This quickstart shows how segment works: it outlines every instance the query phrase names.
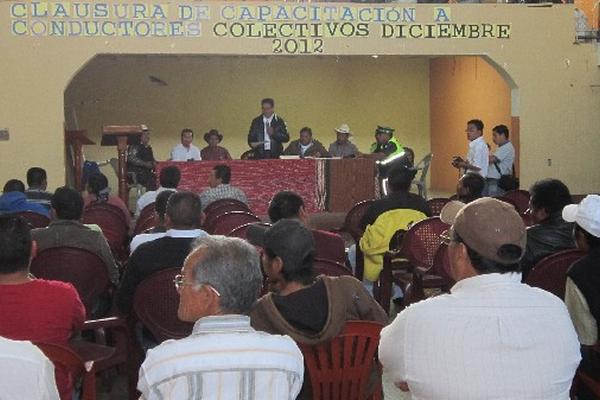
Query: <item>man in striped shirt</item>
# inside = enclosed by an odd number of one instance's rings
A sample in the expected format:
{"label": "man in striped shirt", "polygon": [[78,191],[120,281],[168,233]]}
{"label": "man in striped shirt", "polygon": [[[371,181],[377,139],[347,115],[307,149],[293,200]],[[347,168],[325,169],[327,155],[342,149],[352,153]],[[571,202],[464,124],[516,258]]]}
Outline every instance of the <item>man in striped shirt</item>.
{"label": "man in striped shirt", "polygon": [[294,400],[302,387],[304,367],[302,354],[292,339],[287,336],[275,335],[255,331],[250,325],[250,320],[247,314],[255,301],[262,282],[259,258],[255,248],[240,239],[217,236],[206,236],[197,240],[182,269],[182,274],[177,276],[174,283],[180,295],[178,317],[184,321],[195,322],[192,334],[185,339],[168,341],[148,352],[147,357],[140,369],[138,387],[142,394],[142,399],[231,399]]}

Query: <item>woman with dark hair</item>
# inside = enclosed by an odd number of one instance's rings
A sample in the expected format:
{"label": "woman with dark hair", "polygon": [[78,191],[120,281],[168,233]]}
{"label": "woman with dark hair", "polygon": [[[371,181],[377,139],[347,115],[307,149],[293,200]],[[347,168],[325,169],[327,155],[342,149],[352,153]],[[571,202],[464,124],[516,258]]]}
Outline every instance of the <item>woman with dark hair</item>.
{"label": "woman with dark hair", "polygon": [[93,173],[88,179],[86,189],[88,194],[84,199],[84,208],[99,203],[105,203],[118,208],[122,211],[128,227],[131,225],[131,214],[124,202],[118,196],[110,196],[111,189],[108,186],[108,179],[103,173]]}
{"label": "woman with dark hair", "polygon": [[202,160],[215,161],[228,160],[232,159],[227,149],[218,145],[223,139],[223,135],[219,133],[219,131],[215,129],[212,129],[204,135],[204,139],[209,145],[201,150],[201,154]]}

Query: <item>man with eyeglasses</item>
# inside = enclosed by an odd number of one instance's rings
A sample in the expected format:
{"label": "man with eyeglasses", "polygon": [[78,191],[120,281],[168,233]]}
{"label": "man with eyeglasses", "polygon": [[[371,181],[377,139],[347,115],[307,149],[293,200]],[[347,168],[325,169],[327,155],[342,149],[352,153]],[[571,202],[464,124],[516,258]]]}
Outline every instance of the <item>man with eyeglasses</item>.
{"label": "man with eyeglasses", "polygon": [[273,335],[253,330],[247,315],[255,301],[262,285],[262,277],[258,254],[254,247],[241,239],[218,236],[205,236],[196,241],[183,266],[181,275],[176,276],[174,282],[180,296],[178,316],[181,320],[194,323],[193,333],[184,339],[168,341],[149,351],[140,371],[138,385],[143,399],[150,400],[167,398],[178,399],[262,399],[266,400],[295,399],[302,385],[304,368],[302,354],[293,340],[287,336]]}
{"label": "man with eyeglasses", "polygon": [[568,313],[562,300],[548,292],[522,284],[519,262],[525,251],[527,236],[523,220],[511,205],[492,198],[482,198],[465,205],[456,201],[448,203],[441,212],[441,219],[453,226],[448,233],[448,254],[453,278],[458,282],[451,288],[451,293],[431,298],[412,305],[400,313],[394,321],[382,331],[379,352],[380,360],[398,388],[411,392],[412,398],[457,400],[470,399],[521,399],[568,400],[572,380],[580,360],[579,343]]}

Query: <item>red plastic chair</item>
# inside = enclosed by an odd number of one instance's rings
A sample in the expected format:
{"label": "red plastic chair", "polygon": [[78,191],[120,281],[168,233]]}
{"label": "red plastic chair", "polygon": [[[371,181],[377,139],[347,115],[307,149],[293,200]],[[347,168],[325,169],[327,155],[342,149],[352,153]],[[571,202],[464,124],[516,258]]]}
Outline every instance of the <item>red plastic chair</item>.
{"label": "red plastic chair", "polygon": [[32,212],[26,211],[22,211],[24,212],[15,213],[14,216],[19,216],[26,220],[32,228],[43,228],[48,226],[50,222],[50,219],[44,215]]}
{"label": "red plastic chair", "polygon": [[249,223],[261,222],[260,218],[250,212],[242,211],[231,211],[224,214],[220,215],[213,220],[210,225],[205,225],[205,230],[211,234],[218,235],[226,235],[236,228]]}
{"label": "red plastic chair", "polygon": [[[317,400],[365,400],[369,397],[368,388],[369,378],[374,368],[378,368],[376,359],[382,325],[378,323],[369,321],[348,321],[341,333],[330,341],[315,345],[297,343],[303,354],[312,390],[312,399]],[[372,398],[377,399],[381,398],[381,374]]]}
{"label": "red plastic chair", "polygon": [[270,224],[266,223],[258,223],[252,222],[254,223],[247,223],[242,225],[235,228],[226,235],[226,236],[239,238],[246,239],[247,231],[250,226],[254,225],[258,225],[267,227],[271,226]]}
{"label": "red plastic chair", "polygon": [[447,198],[434,198],[427,200],[427,202],[432,212],[432,216],[439,216],[443,207],[451,200]]}
{"label": "red plastic chair", "polygon": [[312,231],[315,243],[316,257],[318,258],[332,260],[342,264],[346,263],[345,241],[337,234],[313,229]]}
{"label": "red plastic chair", "polygon": [[501,197],[508,199],[514,204],[519,214],[524,214],[527,209],[529,208],[529,204],[530,196],[529,192],[525,190],[514,190],[504,193]]}
{"label": "red plastic chair", "polygon": [[404,236],[401,252],[404,257],[408,259],[413,266],[427,272],[433,267],[434,257],[441,243],[440,236],[443,232],[449,229],[450,225],[443,223],[439,217],[432,217],[418,222],[411,226]]}
{"label": "red plastic chair", "polygon": [[159,342],[169,339],[179,339],[190,335],[193,327],[192,323],[184,322],[178,319],[177,314],[179,303],[179,296],[173,282],[175,275],[180,274],[181,268],[167,268],[153,274],[142,282],[137,288],[134,297],[134,310],[137,317],[141,322],[152,334]]}
{"label": "red plastic chair", "polygon": [[133,234],[134,236],[143,232],[155,226],[155,219],[154,215],[155,209],[154,203],[151,203],[143,208],[138,217],[134,229]]}
{"label": "red plastic chair", "polygon": [[572,264],[580,259],[585,253],[577,249],[570,249],[555,253],[544,258],[536,263],[525,279],[525,283],[535,287],[541,288],[554,294],[564,300],[567,272]]}
{"label": "red plastic chair", "polygon": [[57,247],[42,250],[32,261],[30,270],[32,274],[38,278],[68,282],[74,285],[84,305],[89,316],[98,296],[107,293],[111,285],[106,265],[99,256],[89,251],[83,249],[70,247]]}
{"label": "red plastic chair", "polygon": [[361,220],[364,214],[374,201],[373,199],[361,201],[355,204],[350,211],[346,215],[344,223],[342,227],[339,231],[346,232],[353,238],[356,243],[358,243],[364,232],[364,231],[361,225]]}
{"label": "red plastic chair", "polygon": [[524,213],[520,213],[519,210],[519,206],[516,201],[512,198],[503,196],[496,196],[495,198],[499,200],[509,204],[513,206],[517,212],[519,212],[520,215],[524,215]]}
{"label": "red plastic chair", "polygon": [[97,224],[102,230],[103,234],[107,240],[112,251],[116,258],[122,261],[126,260],[128,255],[127,246],[129,227],[121,209],[115,206],[105,203],[94,203],[84,209],[81,221],[85,224]]}
{"label": "red plastic chair", "polygon": [[[248,206],[248,205],[238,200],[229,198],[217,200],[209,204],[204,210],[205,214],[214,214],[218,209],[221,213],[231,211],[251,211]],[[223,208],[223,210],[219,209]]]}
{"label": "red plastic chair", "polygon": [[347,267],[343,264],[327,259],[316,258],[313,265],[315,273],[318,275],[337,276],[352,275],[352,271]]}
{"label": "red plastic chair", "polygon": [[82,378],[82,389],[81,400],[96,400],[96,381],[94,365],[93,361],[88,362],[84,362],[78,354],[68,347],[55,344],[36,342],[35,344],[55,366],[55,373],[60,371],[71,377],[71,382],[76,382]]}

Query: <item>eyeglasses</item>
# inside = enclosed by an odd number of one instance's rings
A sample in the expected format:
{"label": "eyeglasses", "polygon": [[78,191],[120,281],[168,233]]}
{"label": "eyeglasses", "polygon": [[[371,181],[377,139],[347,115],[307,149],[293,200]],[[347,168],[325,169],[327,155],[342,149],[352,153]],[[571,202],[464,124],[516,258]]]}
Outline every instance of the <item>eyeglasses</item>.
{"label": "eyeglasses", "polygon": [[187,285],[194,286],[198,285],[199,286],[206,286],[212,291],[219,297],[221,296],[220,292],[217,290],[211,285],[207,283],[185,282],[183,274],[179,274],[174,277],[173,282],[177,291],[181,290],[182,287]]}

